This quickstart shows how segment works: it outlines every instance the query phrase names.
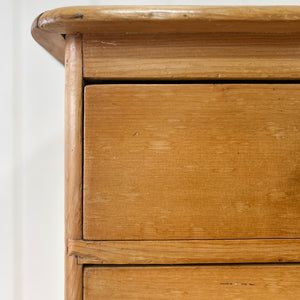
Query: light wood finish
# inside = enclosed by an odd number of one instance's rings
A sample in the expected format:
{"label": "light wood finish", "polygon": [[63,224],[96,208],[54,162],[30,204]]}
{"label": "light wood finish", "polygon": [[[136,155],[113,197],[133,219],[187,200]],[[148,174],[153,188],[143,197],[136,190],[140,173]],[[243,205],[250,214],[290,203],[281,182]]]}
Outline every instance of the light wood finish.
{"label": "light wood finish", "polygon": [[222,239],[269,238],[300,238],[299,172],[300,114],[300,84],[180,84],[151,85],[114,84],[110,85],[93,85],[85,87],[84,148],[84,239],[91,240]]}
{"label": "light wood finish", "polygon": [[300,6],[231,6],[145,6],[79,6],[77,7],[66,7],[47,11],[40,15],[34,23],[32,28],[33,36],[37,42],[47,49],[50,53],[63,63],[63,52],[56,53],[56,49],[61,49],[64,43],[61,36],[67,34],[86,33],[98,33],[111,34],[120,33],[124,34],[133,33],[145,34],[146,33],[188,33],[211,32],[260,32],[285,33],[300,32]]}
{"label": "light wood finish", "polygon": [[38,25],[39,19],[41,15],[34,20],[34,21],[32,25],[31,32],[34,39],[46,50],[60,62],[64,65],[65,57],[65,41],[64,37],[60,34],[49,32],[41,29]]}
{"label": "light wood finish", "polygon": [[[35,40],[66,66],[65,209],[65,300],[134,299],[237,299],[274,299],[279,300],[300,299],[300,187],[300,84],[300,6],[251,6],[247,7],[185,6],[81,6],[56,9],[43,13],[37,17],[32,26],[32,34]],[[219,84],[205,84],[206,79]],[[255,80],[266,80],[263,84]]]}
{"label": "light wood finish", "polygon": [[209,79],[221,80],[222,79],[300,79],[300,34],[294,34],[220,33],[211,33],[189,34],[179,34],[125,35],[84,35],[84,77],[89,80],[144,79],[166,80]]}
{"label": "light wood finish", "polygon": [[207,240],[173,241],[91,241],[76,240],[69,241],[68,248],[70,256],[77,256],[79,264],[179,264],[242,263],[263,263],[286,262],[300,262],[300,239],[256,239],[252,240]]}
{"label": "light wood finish", "polygon": [[135,33],[172,32],[174,33],[185,32],[284,32],[289,31],[300,32],[300,6],[249,6],[251,7],[239,6],[232,7],[222,6],[126,6],[80,6],[55,9],[44,13],[39,19],[39,28],[53,32],[76,33],[74,32],[87,33]]}
{"label": "light wood finish", "polygon": [[82,239],[82,66],[81,35],[68,35],[66,39],[66,59],[65,63],[66,73],[65,112],[65,245],[66,249],[65,262],[65,300],[82,300],[82,266],[78,265],[75,257],[68,256],[68,239]]}
{"label": "light wood finish", "polygon": [[238,266],[210,266],[176,267],[119,267],[115,268],[101,267],[88,267],[84,269],[84,300],[111,300],[124,299],[128,300],[139,299],[156,300],[161,299],[165,300],[167,299],[190,300],[194,299],[227,300],[249,300],[258,299],[295,300],[300,298],[300,265],[251,265]]}

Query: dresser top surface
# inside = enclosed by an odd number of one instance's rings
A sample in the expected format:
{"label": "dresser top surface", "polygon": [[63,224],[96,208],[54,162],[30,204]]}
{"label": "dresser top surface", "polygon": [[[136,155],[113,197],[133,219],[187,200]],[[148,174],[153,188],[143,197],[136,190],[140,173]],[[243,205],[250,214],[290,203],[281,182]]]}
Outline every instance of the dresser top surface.
{"label": "dresser top surface", "polygon": [[[233,31],[247,32],[253,30],[258,30],[257,27],[250,27],[245,25],[238,28],[229,25],[235,22],[253,22],[253,26],[257,22],[265,25],[270,23],[281,22],[285,23],[289,22],[300,24],[300,6],[185,6],[79,6],[58,8],[42,13],[37,19],[37,26],[41,29],[61,34],[84,33],[121,33],[160,32],[178,32],[179,30],[184,32]],[[173,27],[168,24],[175,24],[174,22],[179,23],[180,27]],[[267,28],[262,30],[270,30],[279,31],[279,27],[271,29]],[[290,30],[290,27],[281,27],[283,31]],[[223,26],[218,26],[218,22],[222,22]],[[210,26],[205,26],[208,21]],[[137,24],[143,25],[136,28]],[[156,24],[160,26],[156,28]]]}
{"label": "dresser top surface", "polygon": [[40,14],[35,20],[32,25],[32,34],[35,40],[59,60],[63,63],[64,41],[64,35],[80,33],[85,34],[132,34],[165,33],[189,33],[212,32],[258,32],[271,33],[300,32],[300,6],[185,6],[78,6],[58,8]]}

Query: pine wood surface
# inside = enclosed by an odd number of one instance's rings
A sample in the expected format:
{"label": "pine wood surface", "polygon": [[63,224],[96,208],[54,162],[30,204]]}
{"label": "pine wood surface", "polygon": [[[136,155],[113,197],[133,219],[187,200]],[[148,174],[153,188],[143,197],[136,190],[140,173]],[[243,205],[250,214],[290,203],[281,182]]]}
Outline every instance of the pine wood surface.
{"label": "pine wood surface", "polygon": [[[224,84],[221,80],[299,80],[300,68],[299,56],[300,6],[235,7],[187,6],[81,6],[56,9],[40,14],[32,24],[32,34],[35,40],[66,67],[65,212],[65,300],[135,299],[300,299],[299,243],[300,234],[299,145],[300,107],[299,84]],[[108,80],[159,80],[178,81],[172,84],[112,84]],[[179,80],[207,80],[220,81],[220,84],[184,84]],[[99,83],[87,86],[83,97],[83,83]]]}
{"label": "pine wood surface", "polygon": [[68,256],[68,239],[82,239],[82,68],[81,35],[68,35],[66,39],[65,72],[66,83],[65,92],[65,252],[65,300],[82,300],[82,266],[78,265],[75,257]]}
{"label": "pine wood surface", "polygon": [[85,88],[84,131],[84,188],[83,237],[88,240],[233,239],[260,238],[296,238],[300,237],[299,168],[300,88],[298,84],[183,84],[153,85],[114,84],[110,85],[90,85]]}
{"label": "pine wood surface", "polygon": [[61,50],[64,46],[64,35],[82,33],[113,34],[118,33],[125,34],[132,33],[136,34],[157,33],[177,33],[221,32],[266,33],[300,33],[300,6],[294,6],[177,6],[75,6],[55,9],[42,13],[37,17],[32,26],[32,34],[35,40],[40,44],[60,61],[64,62],[64,54]]}
{"label": "pine wood surface", "polygon": [[112,35],[84,35],[83,49],[84,53],[84,77],[88,80],[195,80],[211,79],[215,80],[230,79],[242,80],[259,79],[300,79],[300,43],[299,34],[233,33],[189,33],[177,34]]}
{"label": "pine wood surface", "polygon": [[42,14],[39,20],[38,26],[42,29],[52,32],[71,33],[127,33],[132,32],[136,33],[171,32],[267,32],[284,32],[289,31],[300,32],[299,26],[300,22],[300,6],[294,6],[187,6],[181,5],[179,6],[80,6],[60,8],[48,11]]}
{"label": "pine wood surface", "polygon": [[94,241],[70,240],[68,244],[68,255],[78,257],[78,263],[83,264],[169,264],[194,264],[239,263],[251,263],[300,262],[300,239],[252,239],[248,240],[202,240],[168,241]]}
{"label": "pine wood surface", "polygon": [[167,267],[163,266],[157,267],[118,267],[114,268],[104,267],[86,267],[84,270],[84,300],[111,300],[124,299],[128,300],[139,299],[155,300],[160,299],[166,300],[167,299],[190,300],[194,299],[225,300],[251,300],[255,299],[260,300],[274,299],[279,300],[295,300],[300,298],[300,265],[248,265],[226,266],[205,266]]}

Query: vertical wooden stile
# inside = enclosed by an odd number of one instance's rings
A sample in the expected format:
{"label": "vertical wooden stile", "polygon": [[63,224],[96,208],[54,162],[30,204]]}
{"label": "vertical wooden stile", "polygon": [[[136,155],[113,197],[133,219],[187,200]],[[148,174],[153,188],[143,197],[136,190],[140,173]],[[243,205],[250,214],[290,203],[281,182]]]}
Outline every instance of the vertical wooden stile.
{"label": "vertical wooden stile", "polygon": [[66,35],[65,63],[66,80],[65,93],[65,246],[66,250],[65,255],[65,300],[82,300],[82,266],[78,265],[76,257],[70,257],[67,255],[68,251],[67,246],[69,239],[82,239],[82,106],[82,56],[81,35]]}

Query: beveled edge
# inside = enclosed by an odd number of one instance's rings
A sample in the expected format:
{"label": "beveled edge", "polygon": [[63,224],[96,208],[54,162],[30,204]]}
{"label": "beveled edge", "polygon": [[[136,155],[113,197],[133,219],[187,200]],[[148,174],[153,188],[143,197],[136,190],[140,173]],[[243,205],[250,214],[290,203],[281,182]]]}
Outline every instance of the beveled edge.
{"label": "beveled edge", "polygon": [[[285,22],[296,21],[300,22],[300,6],[183,6],[76,6],[59,8],[44,12],[40,17],[38,21],[38,26],[42,29],[54,32],[67,33],[76,33],[74,27],[81,29],[80,33],[89,33],[94,29],[92,22],[106,22],[113,25],[119,22],[125,22],[129,25],[136,21],[142,21],[145,27],[147,23],[151,24],[159,21],[170,22],[174,21],[182,23],[184,25],[190,21],[204,22],[208,21],[211,23],[221,21],[231,22],[238,21],[265,22],[263,23],[283,21]],[[133,32],[142,32],[145,28],[131,28]],[[102,27],[96,29],[95,33],[103,33]],[[189,28],[184,28],[184,31],[189,32]],[[199,26],[195,31],[202,30]],[[87,28],[87,23],[92,26]],[[172,29],[168,27],[167,32]],[[234,30],[241,30],[239,27]],[[120,33],[118,30],[114,32]]]}
{"label": "beveled edge", "polygon": [[127,34],[166,33],[177,33],[218,32],[276,32],[280,33],[289,32],[300,32],[300,6],[74,6],[54,9],[43,13],[35,20],[32,26],[32,34],[35,40],[61,62],[63,63],[64,35],[80,33],[84,34],[88,33]]}
{"label": "beveled edge", "polygon": [[64,65],[65,59],[65,40],[63,35],[59,33],[54,33],[46,31],[42,29],[38,26],[39,19],[42,14],[41,13],[34,21],[31,28],[31,33],[36,42],[39,44],[46,50],[62,64]]}

